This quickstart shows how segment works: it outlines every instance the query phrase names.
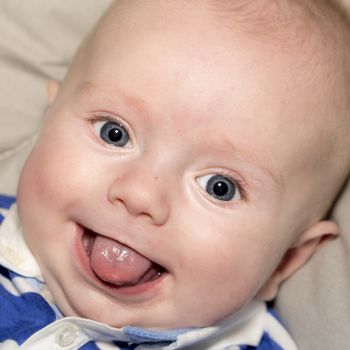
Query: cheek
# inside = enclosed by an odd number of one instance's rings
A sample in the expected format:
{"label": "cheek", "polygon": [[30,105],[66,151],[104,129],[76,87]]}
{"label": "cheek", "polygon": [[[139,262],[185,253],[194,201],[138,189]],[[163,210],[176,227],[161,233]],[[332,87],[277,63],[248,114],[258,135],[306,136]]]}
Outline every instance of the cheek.
{"label": "cheek", "polygon": [[62,234],[62,223],[69,223],[71,219],[71,207],[86,200],[86,196],[93,196],[89,191],[96,187],[92,182],[91,172],[86,165],[92,165],[92,156],[80,146],[69,139],[57,137],[49,137],[42,135],[27,160],[21,174],[18,191],[18,208],[21,221],[27,242],[36,255],[43,252],[48,240],[57,244],[66,237]]}
{"label": "cheek", "polygon": [[43,137],[37,144],[27,161],[22,172],[19,188],[19,202],[25,202],[29,205],[34,202],[41,207],[60,209],[68,204],[68,202],[78,200],[82,194],[88,190],[93,177],[87,166],[91,167],[92,160],[87,151],[73,143],[63,139],[58,138],[50,139]]}
{"label": "cheek", "polygon": [[[282,251],[275,247],[271,240],[267,240],[266,237],[272,237],[274,230],[270,223],[256,215],[257,221],[250,220],[243,215],[234,215],[234,220],[215,220],[213,216],[204,220],[202,215],[195,225],[192,219],[193,227],[189,227],[186,231],[191,233],[187,240],[187,248],[183,250],[188,252],[184,257],[184,266],[191,266],[189,273],[193,281],[197,281],[198,292],[205,290],[208,294],[215,295],[225,304],[243,303],[254,295],[259,287],[270,275],[278,262],[279,256],[274,254],[275,250]],[[197,234],[193,232],[195,226]],[[253,216],[250,212],[249,217]]]}
{"label": "cheek", "polygon": [[193,313],[200,311],[200,322],[207,324],[212,324],[228,316],[239,309],[243,305],[253,298],[258,288],[257,281],[257,271],[250,265],[252,265],[247,244],[240,243],[238,239],[234,242],[226,239],[217,239],[209,241],[207,237],[203,237],[201,241],[197,242],[191,247],[184,263],[187,267],[186,274],[185,288],[186,294],[182,296],[182,302],[185,303],[188,310],[193,310]]}

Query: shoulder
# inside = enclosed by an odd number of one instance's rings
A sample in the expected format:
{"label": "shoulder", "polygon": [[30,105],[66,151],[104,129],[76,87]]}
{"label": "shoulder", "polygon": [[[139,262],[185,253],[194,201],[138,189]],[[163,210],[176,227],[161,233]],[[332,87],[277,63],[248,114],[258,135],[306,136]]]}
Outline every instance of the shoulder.
{"label": "shoulder", "polygon": [[13,204],[15,203],[16,199],[14,196],[4,195],[5,194],[0,194],[0,224],[1,224],[8,212],[8,211]]}

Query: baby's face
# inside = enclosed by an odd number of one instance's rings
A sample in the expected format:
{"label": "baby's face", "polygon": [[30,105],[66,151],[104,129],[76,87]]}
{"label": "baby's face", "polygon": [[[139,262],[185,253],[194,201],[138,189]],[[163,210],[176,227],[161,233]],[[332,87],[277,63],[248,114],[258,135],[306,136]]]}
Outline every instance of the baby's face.
{"label": "baby's face", "polygon": [[201,23],[188,28],[185,16],[146,20],[140,11],[117,26],[98,34],[98,42],[62,86],[57,98],[49,110],[43,129],[22,173],[18,202],[26,240],[38,261],[55,301],[64,313],[95,319],[116,326],[131,325],[159,328],[209,325],[229,315],[253,298],[272,273],[306,222],[306,201],[313,190],[313,182],[309,180],[316,165],[306,156],[316,141],[303,117],[317,112],[317,101],[289,62],[271,50],[245,40],[243,36],[231,34],[230,42],[212,25]]}

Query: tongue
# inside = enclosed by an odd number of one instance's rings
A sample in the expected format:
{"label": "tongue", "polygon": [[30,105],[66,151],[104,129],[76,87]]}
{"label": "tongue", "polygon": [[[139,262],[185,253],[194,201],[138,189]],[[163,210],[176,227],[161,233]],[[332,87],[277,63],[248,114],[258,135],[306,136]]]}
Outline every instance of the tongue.
{"label": "tongue", "polygon": [[113,283],[118,286],[132,285],[137,284],[146,273],[150,269],[152,265],[151,261],[150,261],[132,249],[114,240],[101,236],[97,236],[94,241],[91,248],[91,256],[90,261],[91,267],[98,277],[107,282]]}

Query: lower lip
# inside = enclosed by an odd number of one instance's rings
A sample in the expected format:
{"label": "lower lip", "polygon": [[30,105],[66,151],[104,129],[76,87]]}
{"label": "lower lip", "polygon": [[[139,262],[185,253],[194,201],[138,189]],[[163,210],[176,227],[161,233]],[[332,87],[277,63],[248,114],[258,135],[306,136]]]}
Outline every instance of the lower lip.
{"label": "lower lip", "polygon": [[75,244],[76,252],[79,261],[83,269],[90,279],[91,279],[101,287],[102,285],[110,293],[114,295],[138,295],[146,293],[154,290],[159,284],[163,282],[168,272],[165,272],[158,278],[152,281],[133,286],[124,287],[120,287],[114,286],[110,283],[106,283],[96,276],[96,275],[91,268],[90,263],[89,257],[88,257],[82,242],[83,235],[85,231],[84,227],[78,224],[76,226],[76,240]]}

